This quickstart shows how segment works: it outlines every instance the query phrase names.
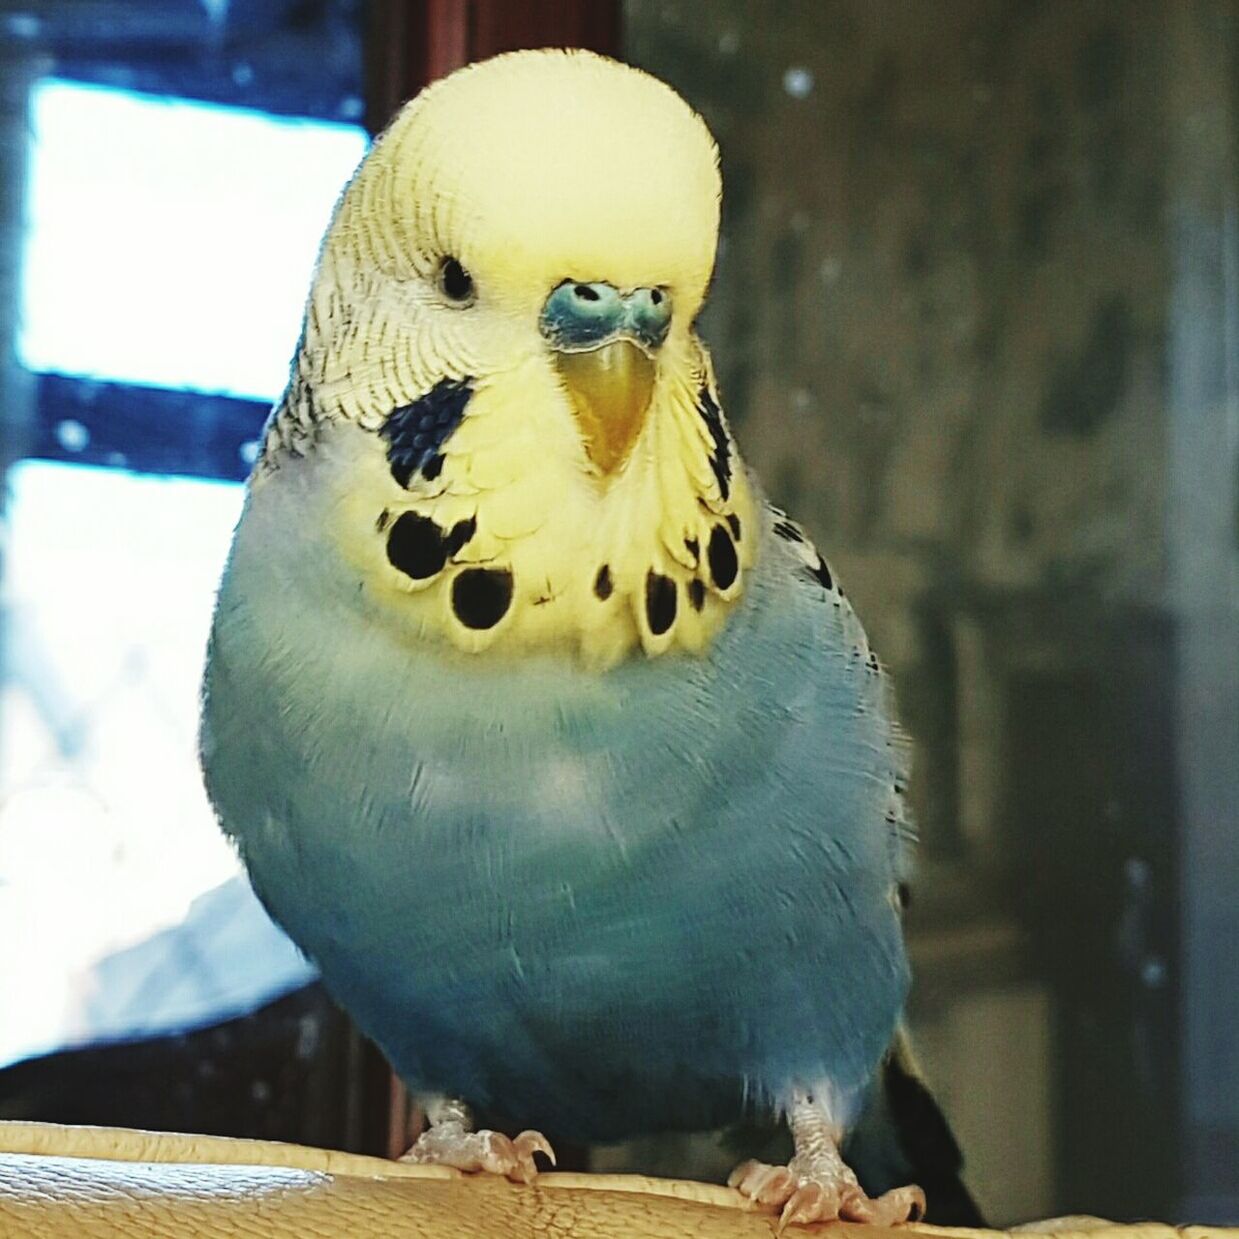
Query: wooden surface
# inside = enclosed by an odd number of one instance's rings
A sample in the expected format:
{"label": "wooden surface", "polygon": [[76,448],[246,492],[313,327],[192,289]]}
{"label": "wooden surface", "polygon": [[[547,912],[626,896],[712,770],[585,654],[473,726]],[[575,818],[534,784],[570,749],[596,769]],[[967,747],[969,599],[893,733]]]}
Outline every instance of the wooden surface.
{"label": "wooden surface", "polygon": [[[690,1239],[766,1239],[774,1233],[774,1219],[751,1209],[735,1192],[721,1186],[632,1176],[545,1174],[534,1185],[518,1186],[494,1178],[292,1145],[112,1129],[0,1122],[0,1232],[6,1239],[121,1236],[196,1239],[209,1236],[349,1236],[353,1239],[450,1239],[493,1235],[519,1239],[571,1236],[587,1239]],[[1239,1237],[1239,1231],[1154,1225],[1120,1227],[1085,1219],[1064,1219],[1039,1226],[1042,1234],[1133,1239],[1204,1239],[1212,1235]],[[896,1231],[837,1223],[812,1231],[866,1239],[998,1233],[913,1226]]]}

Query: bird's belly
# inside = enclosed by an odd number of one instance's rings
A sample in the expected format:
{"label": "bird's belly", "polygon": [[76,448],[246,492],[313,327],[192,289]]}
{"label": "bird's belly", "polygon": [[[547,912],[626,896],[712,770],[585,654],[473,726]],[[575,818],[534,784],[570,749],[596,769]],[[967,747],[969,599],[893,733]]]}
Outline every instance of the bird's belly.
{"label": "bird's belly", "polygon": [[[524,779],[495,806],[478,768],[421,768],[415,778],[420,808],[411,815],[408,798],[384,804],[362,787],[344,795],[339,773],[279,797],[290,816],[245,846],[247,865],[276,916],[319,963],[329,987],[414,1087],[449,1092],[573,1140],[604,1140],[664,1127],[705,1128],[737,1115],[742,1097],[777,1091],[788,1079],[862,1078],[885,1044],[902,995],[897,944],[846,911],[810,864],[795,865],[768,824],[758,847],[752,830],[715,804],[707,822],[682,811],[677,823],[641,831],[616,820],[614,806],[649,812],[649,789],[600,787],[590,762],[559,754],[526,765]],[[872,1044],[845,1038],[859,1019],[873,1026]],[[350,819],[349,803],[366,807]]]}
{"label": "bird's belly", "polygon": [[906,966],[890,892],[893,878],[881,821],[883,789],[866,770],[865,716],[846,710],[834,732],[828,796],[819,778],[821,738],[831,724],[815,715],[816,699],[796,710],[759,708],[770,688],[734,656],[716,685],[670,679],[653,663],[635,663],[599,680],[550,662],[499,674],[396,655],[368,631],[297,642],[297,661],[258,657],[219,622],[207,693],[204,751],[211,796],[268,909],[320,967],[329,988],[414,1087],[451,1093],[570,1139],[595,1141],[668,1127],[700,1128],[722,1120],[747,1096],[780,1096],[792,1080],[860,1087],[887,1047],[906,989]]}

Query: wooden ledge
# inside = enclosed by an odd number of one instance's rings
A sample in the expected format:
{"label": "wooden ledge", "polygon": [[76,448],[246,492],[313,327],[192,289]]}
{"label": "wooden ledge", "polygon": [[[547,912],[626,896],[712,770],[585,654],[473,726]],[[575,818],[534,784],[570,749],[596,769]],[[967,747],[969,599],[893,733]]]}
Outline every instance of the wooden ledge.
{"label": "wooden ledge", "polygon": [[[722,1186],[632,1175],[546,1173],[528,1187],[439,1167],[417,1166],[339,1152],[263,1141],[21,1122],[0,1122],[0,1235],[49,1239],[79,1235],[174,1239],[347,1236],[351,1239],[456,1239],[492,1235],[506,1239],[702,1239],[768,1239],[775,1231],[772,1217],[752,1210],[738,1193]],[[1239,1231],[1155,1224],[1124,1226],[1076,1218],[1038,1224],[1037,1231],[1064,1239],[1104,1239],[1110,1232],[1125,1239],[1239,1239]],[[917,1226],[892,1231],[853,1224],[813,1227],[814,1233],[861,1237],[978,1236],[1009,1233]]]}

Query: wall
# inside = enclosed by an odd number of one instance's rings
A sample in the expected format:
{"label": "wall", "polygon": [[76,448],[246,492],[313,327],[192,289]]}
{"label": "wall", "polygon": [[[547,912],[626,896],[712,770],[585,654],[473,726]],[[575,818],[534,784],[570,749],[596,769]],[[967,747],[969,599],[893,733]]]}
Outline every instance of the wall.
{"label": "wall", "polygon": [[[1195,1069],[1184,1013],[1208,989],[1214,1058],[1233,1071],[1233,1047],[1217,1045],[1216,1018],[1239,1007],[1239,976],[1206,983],[1181,931],[1185,922],[1200,942],[1227,905],[1191,879],[1192,819],[1180,795],[1184,751],[1197,753],[1205,718],[1230,727],[1239,693],[1223,671],[1207,714],[1183,698],[1184,610],[1213,616],[1213,641],[1190,644],[1200,666],[1234,667],[1235,569],[1233,387],[1218,388],[1225,290],[1200,283],[1224,258],[1218,231],[1185,275],[1176,220],[1186,183],[1200,189],[1211,226],[1233,207],[1234,3],[1136,0],[854,0],[688,3],[628,0],[627,56],[675,85],[706,117],[722,146],[725,231],[712,303],[703,320],[742,447],[775,499],[805,521],[838,570],[894,676],[919,757],[914,793],[924,840],[910,933],[919,979],[912,1013],[925,1058],[968,1149],[979,1194],[999,1223],[1067,1209],[1127,1216],[1239,1211],[1219,1173],[1197,1192],[1179,1081]],[[1235,849],[1217,835],[1228,811],[1227,735],[1216,728],[1198,778],[1214,859]],[[1185,504],[1171,477],[1202,478],[1209,569],[1183,582]],[[1206,360],[1214,415],[1200,418],[1201,385],[1169,386],[1204,330],[1215,343]],[[1194,412],[1185,435],[1171,433],[1175,404]],[[1210,1133],[1233,1122],[1212,1107]]]}

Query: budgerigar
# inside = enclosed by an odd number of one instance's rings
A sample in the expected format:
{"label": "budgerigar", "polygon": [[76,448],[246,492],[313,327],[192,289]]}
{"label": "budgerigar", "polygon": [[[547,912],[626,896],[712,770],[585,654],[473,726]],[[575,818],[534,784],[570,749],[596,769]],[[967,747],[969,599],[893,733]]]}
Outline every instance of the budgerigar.
{"label": "budgerigar", "polygon": [[[886,706],[884,676],[838,583],[799,527],[767,502],[739,457],[696,324],[713,268],[721,197],[716,146],[702,120],[668,87],[642,72],[583,51],[511,53],[457,72],[408,103],[378,140],[340,199],[321,252],[287,389],[269,422],[219,594],[205,684],[202,754],[209,794],[267,909],[319,966],[329,990],[381,1047],[430,1115],[412,1157],[529,1179],[546,1132],[576,1144],[722,1126],[756,1109],[786,1116],[796,1148],[789,1167],[744,1163],[732,1183],[790,1223],[837,1216],[895,1223],[920,1213],[922,1191],[871,1173],[863,1189],[839,1148],[858,1118],[890,1109],[882,1080],[910,1080],[894,1047],[908,982],[899,907],[910,833],[903,800],[904,748]],[[899,1133],[892,1114],[891,1176],[922,1172]],[[472,1128],[478,1109],[531,1127],[515,1138]]]}

